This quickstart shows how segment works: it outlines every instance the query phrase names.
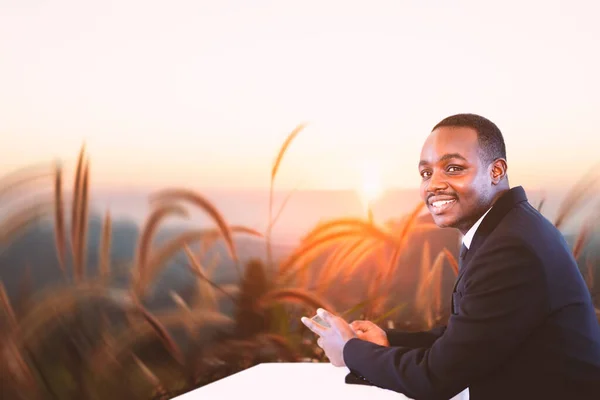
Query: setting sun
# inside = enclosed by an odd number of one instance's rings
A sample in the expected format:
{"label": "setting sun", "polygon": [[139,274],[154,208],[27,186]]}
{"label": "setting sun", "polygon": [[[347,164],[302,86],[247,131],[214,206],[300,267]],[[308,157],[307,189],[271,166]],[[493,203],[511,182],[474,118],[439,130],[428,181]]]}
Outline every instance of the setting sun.
{"label": "setting sun", "polygon": [[359,191],[359,194],[364,205],[368,210],[371,206],[373,201],[377,199],[381,195],[383,190],[381,180],[381,167],[379,163],[373,160],[367,160],[362,163],[361,168],[361,187]]}

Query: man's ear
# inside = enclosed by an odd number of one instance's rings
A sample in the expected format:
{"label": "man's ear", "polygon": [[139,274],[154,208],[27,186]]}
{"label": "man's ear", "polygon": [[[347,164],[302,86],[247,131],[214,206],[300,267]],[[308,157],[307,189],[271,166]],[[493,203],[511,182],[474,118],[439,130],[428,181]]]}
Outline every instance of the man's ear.
{"label": "man's ear", "polygon": [[505,159],[499,158],[494,161],[491,165],[490,175],[491,173],[492,184],[497,185],[506,177],[507,173],[507,163]]}

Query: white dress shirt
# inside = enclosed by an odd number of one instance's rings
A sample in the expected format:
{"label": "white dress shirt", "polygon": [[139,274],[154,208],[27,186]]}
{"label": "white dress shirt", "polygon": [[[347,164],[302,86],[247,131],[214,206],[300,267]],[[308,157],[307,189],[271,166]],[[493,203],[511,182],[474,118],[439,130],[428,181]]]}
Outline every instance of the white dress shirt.
{"label": "white dress shirt", "polygon": [[462,243],[467,247],[465,248],[469,249],[473,238],[479,226],[483,220],[484,218],[491,209],[490,207],[481,217],[469,230],[464,236],[462,240]]}

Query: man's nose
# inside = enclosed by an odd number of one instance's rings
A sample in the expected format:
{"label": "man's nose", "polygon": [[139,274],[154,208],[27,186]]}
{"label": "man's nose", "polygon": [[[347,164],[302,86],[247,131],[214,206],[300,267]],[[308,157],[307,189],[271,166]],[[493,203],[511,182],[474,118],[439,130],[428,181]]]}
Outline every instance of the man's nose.
{"label": "man's nose", "polygon": [[448,187],[444,174],[438,171],[433,171],[432,175],[428,181],[427,190],[429,192],[434,192],[445,189]]}

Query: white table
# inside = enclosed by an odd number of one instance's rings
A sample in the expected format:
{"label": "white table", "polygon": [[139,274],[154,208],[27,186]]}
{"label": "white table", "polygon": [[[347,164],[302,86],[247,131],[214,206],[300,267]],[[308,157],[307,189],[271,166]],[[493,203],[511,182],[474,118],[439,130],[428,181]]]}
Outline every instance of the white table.
{"label": "white table", "polygon": [[[344,367],[335,367],[329,363],[320,363],[302,362],[300,363],[266,363],[258,365],[209,384],[175,398],[179,400],[208,399],[240,399],[244,398],[265,400],[278,399],[295,400],[340,398],[345,400],[360,399],[389,399],[400,400],[409,398],[401,394],[393,391],[371,386],[352,384],[346,384],[344,379],[349,370]],[[469,400],[468,389],[451,400]]]}

